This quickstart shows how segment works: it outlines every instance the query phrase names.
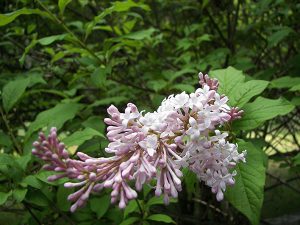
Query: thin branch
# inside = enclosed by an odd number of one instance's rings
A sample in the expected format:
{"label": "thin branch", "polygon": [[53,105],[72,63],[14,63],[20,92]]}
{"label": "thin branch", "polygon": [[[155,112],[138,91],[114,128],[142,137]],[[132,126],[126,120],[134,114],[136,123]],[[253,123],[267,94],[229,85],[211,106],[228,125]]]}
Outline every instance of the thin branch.
{"label": "thin branch", "polygon": [[[277,183],[265,188],[264,191],[268,191],[277,187],[283,185],[283,183],[279,182]],[[288,183],[299,179],[298,175],[297,177],[294,177],[287,180],[284,182]]]}
{"label": "thin branch", "polygon": [[211,204],[210,204],[207,202],[200,199],[194,198],[193,197],[193,201],[194,201],[201,204],[205,206],[207,206],[217,212],[221,214],[225,217],[229,216],[228,215],[228,214],[224,212],[220,209]]}
{"label": "thin branch", "polygon": [[42,224],[36,215],[32,212],[31,208],[30,208],[28,203],[23,202],[23,204],[30,214],[39,225],[43,225]]}
{"label": "thin branch", "polygon": [[80,46],[84,49],[93,57],[97,60],[99,64],[102,64],[102,60],[90,49],[86,46],[86,44],[81,41],[80,38],[78,38],[76,34],[71,31],[65,24],[62,20],[61,20],[46,7],[40,0],[36,0],[39,4],[49,15],[52,19],[54,21],[63,28],[66,32],[70,34]]}
{"label": "thin branch", "polygon": [[289,182],[284,181],[277,177],[273,175],[268,172],[267,171],[267,175],[279,182],[281,184],[289,188],[299,194],[300,194],[300,191],[288,183]]}
{"label": "thin branch", "polygon": [[214,20],[213,18],[207,9],[205,9],[206,12],[214,28],[217,32],[219,35],[221,39],[224,43],[226,47],[230,48],[230,46],[229,46],[227,41],[223,34],[218,25]]}
{"label": "thin branch", "polygon": [[2,119],[3,120],[5,125],[12,140],[16,149],[19,154],[22,154],[22,149],[17,140],[9,124],[9,122],[6,115],[3,111],[1,105],[0,107],[0,112]]}

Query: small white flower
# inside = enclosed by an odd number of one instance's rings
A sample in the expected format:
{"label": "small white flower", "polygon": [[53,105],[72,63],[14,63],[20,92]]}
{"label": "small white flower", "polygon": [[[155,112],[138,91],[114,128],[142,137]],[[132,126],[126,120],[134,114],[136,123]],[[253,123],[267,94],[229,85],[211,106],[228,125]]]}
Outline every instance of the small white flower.
{"label": "small white flower", "polygon": [[147,151],[148,154],[152,157],[156,151],[156,150],[158,146],[158,140],[157,136],[153,134],[154,135],[148,135],[145,140],[144,140],[140,142],[139,143],[140,146]]}

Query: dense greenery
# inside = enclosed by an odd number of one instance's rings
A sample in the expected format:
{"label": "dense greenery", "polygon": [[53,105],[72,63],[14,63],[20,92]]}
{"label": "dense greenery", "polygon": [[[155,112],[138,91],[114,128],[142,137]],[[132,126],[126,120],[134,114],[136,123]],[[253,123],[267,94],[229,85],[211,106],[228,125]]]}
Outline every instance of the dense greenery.
{"label": "dense greenery", "polygon": [[[161,223],[198,224],[200,220],[205,224],[250,224],[268,223],[265,219],[296,211],[290,205],[280,213],[275,210],[282,199],[275,204],[270,204],[264,197],[271,199],[269,193],[282,185],[293,193],[288,196],[299,202],[300,145],[299,135],[300,75],[299,32],[300,4],[295,1],[272,0],[252,1],[245,0],[227,1],[181,1],[147,0],[143,1],[49,0],[2,0],[0,4],[0,84],[1,88],[0,161],[0,224],[50,224],[154,224]],[[178,200],[174,199],[169,206],[164,206],[161,198],[155,197],[150,187],[145,186],[137,201],[131,201],[124,211],[110,204],[109,192],[94,195],[87,206],[73,214],[69,212],[70,203],[65,199],[71,191],[63,188],[62,182],[48,182],[46,178],[50,173],[41,170],[41,161],[31,155],[32,143],[36,138],[39,130],[49,131],[50,126],[56,126],[71,153],[81,151],[93,156],[108,155],[104,151],[106,144],[104,119],[107,115],[106,108],[112,103],[123,109],[127,102],[134,102],[141,110],[154,111],[165,96],[183,91],[192,92],[198,84],[197,75],[199,71],[206,72],[220,80],[220,91],[229,97],[231,106],[237,106],[245,111],[243,118],[231,124],[232,139],[238,141],[240,148],[248,150],[247,163],[238,166],[235,186],[226,191],[225,200],[219,204],[204,184],[198,182],[193,173],[185,172],[184,188]],[[286,177],[281,178],[281,171],[285,171]]]}

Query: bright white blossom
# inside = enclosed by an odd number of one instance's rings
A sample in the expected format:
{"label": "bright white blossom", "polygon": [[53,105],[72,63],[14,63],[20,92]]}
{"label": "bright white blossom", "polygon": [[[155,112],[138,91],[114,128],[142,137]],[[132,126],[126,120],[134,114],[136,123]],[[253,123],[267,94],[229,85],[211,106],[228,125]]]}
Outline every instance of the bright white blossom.
{"label": "bright white blossom", "polygon": [[[84,206],[91,192],[96,192],[104,188],[112,188],[111,197],[112,202],[119,201],[119,208],[124,208],[129,200],[137,197],[136,189],[141,191],[143,184],[156,180],[155,191],[156,196],[163,195],[167,205],[170,197],[177,197],[182,188],[181,184],[182,168],[187,167],[196,174],[198,178],[211,188],[218,201],[222,200],[227,186],[235,184],[234,177],[237,172],[233,169],[239,161],[245,162],[246,151],[238,152],[238,146],[227,139],[229,134],[222,130],[222,125],[242,116],[242,111],[227,105],[228,98],[217,93],[218,81],[200,73],[199,75],[201,88],[190,94],[183,93],[170,96],[162,101],[156,112],[148,112],[143,115],[134,104],[128,103],[124,113],[120,113],[118,109],[112,105],[107,110],[110,117],[104,120],[107,125],[107,137],[110,142],[105,151],[114,155],[110,157],[93,158],[83,153],[76,153],[80,160],[70,159],[64,145],[58,141],[55,127],[47,138],[41,133],[38,141],[34,143],[33,153],[47,162],[44,169],[63,172],[48,178],[52,180],[66,177],[78,181],[73,183],[69,182],[65,183],[65,187],[81,187],[67,198],[74,203],[70,211],[74,211],[79,207]],[[127,184],[130,180],[135,180],[135,190]]]}

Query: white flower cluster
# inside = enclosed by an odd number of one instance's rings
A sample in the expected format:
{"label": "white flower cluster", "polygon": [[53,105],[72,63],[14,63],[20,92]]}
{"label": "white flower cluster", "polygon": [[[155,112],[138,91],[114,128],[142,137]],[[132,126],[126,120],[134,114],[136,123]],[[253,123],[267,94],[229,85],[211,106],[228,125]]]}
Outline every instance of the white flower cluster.
{"label": "white flower cluster", "polygon": [[[232,120],[232,108],[227,105],[228,99],[226,96],[220,96],[216,91],[211,89],[207,84],[203,84],[203,88],[198,88],[195,92],[188,95],[184,92],[180,94],[170,96],[163,101],[156,112],[150,113],[146,113],[144,116],[140,115],[139,120],[145,131],[148,135],[141,146],[152,156],[157,149],[158,143],[172,143],[177,145],[172,155],[175,159],[175,163],[179,168],[183,167],[187,167],[197,174],[198,178],[212,188],[212,192],[215,193],[218,201],[222,200],[226,185],[233,185],[236,172],[229,169],[234,168],[239,160],[245,162],[246,151],[239,153],[236,144],[229,143],[226,139],[228,134],[219,130],[225,122]],[[200,79],[204,76],[200,72]]]}
{"label": "white flower cluster", "polygon": [[[217,94],[218,81],[200,73],[199,75],[201,88],[190,94],[183,93],[170,96],[164,100],[156,111],[143,115],[134,104],[128,103],[124,113],[120,112],[115,106],[111,105],[107,110],[110,117],[104,120],[107,125],[107,137],[110,142],[105,150],[114,155],[110,157],[93,158],[81,152],[77,152],[78,160],[70,158],[63,144],[58,140],[55,128],[51,129],[51,134],[47,137],[41,132],[38,141],[34,142],[33,154],[41,158],[47,163],[44,168],[48,170],[57,171],[61,173],[50,177],[50,181],[66,177],[76,182],[65,183],[66,188],[77,187],[81,188],[67,198],[75,203],[71,206],[71,211],[84,206],[91,193],[100,191],[104,188],[112,188],[111,197],[111,203],[119,201],[119,207],[124,208],[129,200],[137,197],[137,192],[142,189],[143,184],[148,183],[152,180],[156,180],[155,191],[156,196],[164,195],[164,200],[167,205],[170,196],[177,197],[181,187],[182,168],[186,167],[195,172],[200,180],[205,182],[216,195],[217,200],[222,200],[227,185],[233,185],[236,173],[233,169],[238,161],[245,161],[246,150],[239,154],[236,144],[229,143],[227,132],[221,131],[224,124],[241,117],[242,112],[236,108],[232,108],[227,105],[228,97]],[[135,189],[128,184],[131,180],[135,181]]]}

